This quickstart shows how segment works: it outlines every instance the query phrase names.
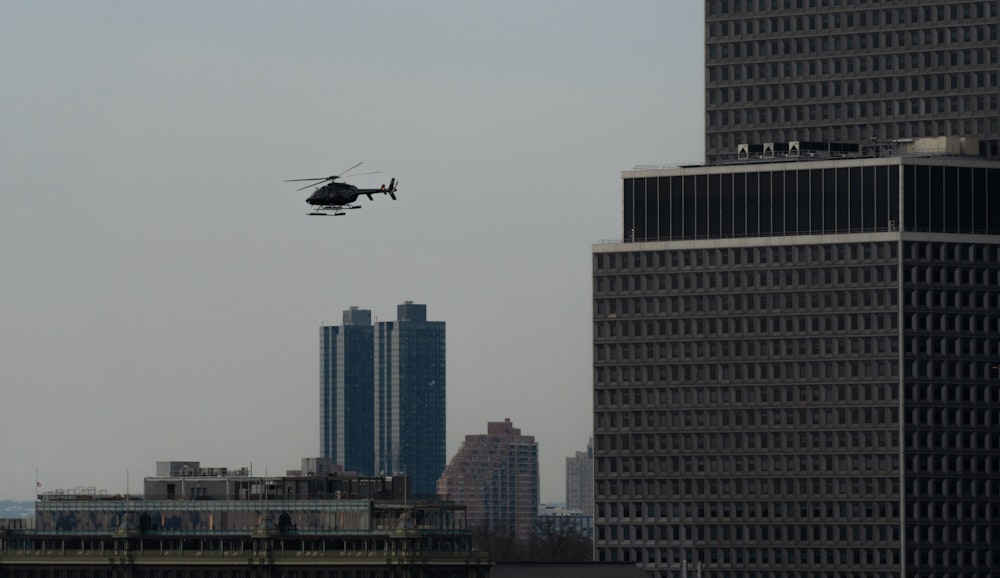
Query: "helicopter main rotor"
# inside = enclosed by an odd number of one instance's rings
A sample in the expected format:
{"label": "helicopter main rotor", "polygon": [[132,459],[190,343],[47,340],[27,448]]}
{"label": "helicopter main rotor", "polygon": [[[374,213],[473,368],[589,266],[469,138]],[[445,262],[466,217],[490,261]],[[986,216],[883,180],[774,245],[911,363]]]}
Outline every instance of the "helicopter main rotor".
{"label": "helicopter main rotor", "polygon": [[361,165],[365,161],[362,161],[344,171],[339,175],[332,175],[328,177],[314,178],[293,179],[285,180],[285,182],[294,182],[317,181],[296,190],[299,191],[312,187],[321,185],[327,182],[332,182],[347,176],[361,176],[373,174],[377,174],[381,171],[375,171],[366,173],[362,173],[353,175],[349,175],[349,172]]}

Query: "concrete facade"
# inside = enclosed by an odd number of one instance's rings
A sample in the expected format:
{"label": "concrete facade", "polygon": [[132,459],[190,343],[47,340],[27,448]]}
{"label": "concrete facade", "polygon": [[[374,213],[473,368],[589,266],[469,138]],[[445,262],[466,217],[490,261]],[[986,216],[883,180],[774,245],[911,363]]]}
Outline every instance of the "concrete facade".
{"label": "concrete facade", "polygon": [[937,136],[965,136],[981,138],[983,154],[997,159],[1000,139],[1000,110],[998,106],[1000,62],[1000,4],[997,0],[959,1],[897,0],[890,2],[852,2],[848,0],[706,0],[705,5],[705,43],[706,163],[711,164],[736,156],[738,144],[760,145],[796,141],[854,143]]}
{"label": "concrete facade", "polygon": [[595,559],[638,563],[654,576],[771,576],[802,577],[991,576],[1000,569],[1000,551],[993,521],[1000,513],[1000,399],[996,361],[1000,352],[1000,164],[973,159],[893,157],[750,164],[623,172],[624,242],[594,245]]}

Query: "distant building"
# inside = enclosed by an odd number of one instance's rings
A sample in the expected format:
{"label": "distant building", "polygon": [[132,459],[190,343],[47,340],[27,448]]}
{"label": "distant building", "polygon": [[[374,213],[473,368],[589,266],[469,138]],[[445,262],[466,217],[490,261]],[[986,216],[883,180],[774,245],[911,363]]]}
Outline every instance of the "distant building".
{"label": "distant building", "polygon": [[427,306],[409,301],[397,306],[397,320],[393,322],[377,322],[374,336],[374,421],[375,443],[374,451],[375,471],[387,474],[405,474],[413,483],[412,494],[431,496],[435,494],[437,480],[445,466],[446,456],[446,367],[445,322],[427,320]]}
{"label": "distant building", "polygon": [[537,526],[539,533],[543,534],[547,531],[552,530],[559,532],[574,532],[590,540],[593,540],[593,516],[574,509],[549,505],[542,505],[539,510]]}
{"label": "distant building", "polygon": [[323,457],[317,457],[315,458],[302,458],[302,469],[297,473],[289,473],[288,475],[325,476],[334,475],[334,476],[346,473],[342,465],[334,463],[329,458]]}
{"label": "distant building", "polygon": [[30,530],[34,529],[34,517],[16,517],[14,518],[0,518],[0,534],[5,530]]}
{"label": "distant building", "polygon": [[320,454],[349,471],[355,471],[363,475],[374,474],[374,333],[371,310],[353,307],[343,312],[343,326],[322,326],[320,330]]}
{"label": "distant building", "polygon": [[511,532],[522,538],[530,537],[535,528],[539,504],[538,448],[534,436],[525,436],[507,419],[503,422],[488,422],[486,435],[467,435],[461,447],[445,469],[437,483],[438,495],[467,507],[470,527],[491,532]]}
{"label": "distant building", "polygon": [[593,441],[592,437],[588,444],[586,452],[576,452],[575,457],[566,457],[566,509],[571,510],[576,510],[593,517]]}
{"label": "distant building", "polygon": [[446,371],[445,322],[427,320],[426,305],[407,301],[397,307],[397,320],[373,324],[371,310],[353,307],[343,313],[343,326],[322,326],[320,340],[320,433],[321,455],[347,470],[362,474],[405,475],[414,486],[409,491],[416,495],[434,496],[437,479],[444,468],[446,456]]}
{"label": "distant building", "polygon": [[[201,468],[200,462],[157,462],[157,476],[144,478],[143,499],[168,501],[286,499],[404,499],[405,483],[402,477],[362,476],[354,472],[345,472],[342,466],[332,463],[326,458],[302,458],[302,469],[288,471],[283,477],[254,475],[245,467],[234,469],[213,467]],[[49,493],[44,495],[47,501],[61,501],[61,493]],[[166,469],[167,464],[173,466],[183,463],[183,467]]]}

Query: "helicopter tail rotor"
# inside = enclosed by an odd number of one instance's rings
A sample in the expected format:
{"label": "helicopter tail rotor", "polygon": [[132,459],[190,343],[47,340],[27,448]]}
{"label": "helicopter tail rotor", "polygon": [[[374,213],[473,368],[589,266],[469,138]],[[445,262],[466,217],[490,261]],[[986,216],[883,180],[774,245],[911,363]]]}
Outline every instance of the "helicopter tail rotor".
{"label": "helicopter tail rotor", "polygon": [[392,178],[387,192],[392,199],[395,200],[397,199],[395,192],[397,188],[397,182],[395,178]]}

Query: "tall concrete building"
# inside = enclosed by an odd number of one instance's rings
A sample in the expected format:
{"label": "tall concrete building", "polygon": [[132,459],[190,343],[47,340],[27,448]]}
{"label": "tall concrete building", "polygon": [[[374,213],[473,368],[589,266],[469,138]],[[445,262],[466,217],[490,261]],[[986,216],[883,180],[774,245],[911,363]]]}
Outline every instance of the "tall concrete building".
{"label": "tall concrete building", "polygon": [[593,246],[595,551],[598,560],[635,561],[655,576],[866,577],[982,577],[1000,575],[1000,376],[996,367],[1000,354],[1000,162],[925,151],[961,152],[964,143],[952,140],[896,150],[892,155],[834,159],[807,157],[714,166],[623,172],[623,241]]}
{"label": "tall concrete building", "polygon": [[635,561],[655,576],[881,577],[988,576],[1000,573],[996,520],[1000,515],[1000,400],[997,365],[1000,349],[1000,167],[998,156],[998,0],[971,2],[811,0],[706,0],[705,27],[706,167],[624,171],[622,241],[594,246],[595,553],[598,559]]}
{"label": "tall concrete building", "polygon": [[983,154],[994,159],[1000,156],[1000,110],[998,106],[1000,62],[1000,0],[956,1],[904,0],[883,1],[821,0],[705,0],[705,47],[706,159],[709,164],[737,156],[741,144],[749,145],[751,155],[773,142],[781,152],[783,144],[791,141],[850,143],[942,136],[979,137]]}
{"label": "tall concrete building", "polygon": [[438,495],[467,507],[469,528],[501,533],[509,532],[523,539],[530,537],[534,531],[539,509],[539,485],[538,446],[533,436],[525,436],[507,419],[503,422],[488,422],[486,435],[467,435],[462,445],[445,469],[437,483]]}
{"label": "tall concrete building", "polygon": [[436,482],[446,464],[446,375],[445,322],[427,320],[426,305],[408,301],[397,307],[397,320],[393,322],[378,322],[375,327],[374,342],[375,385],[374,414],[375,446],[374,450],[375,470],[386,474],[405,473],[412,481],[414,494],[433,495],[436,491]]}
{"label": "tall concrete building", "polygon": [[320,440],[321,456],[361,475],[372,475],[374,471],[374,336],[371,311],[354,307],[343,312],[343,326],[322,326],[320,330]]}
{"label": "tall concrete building", "polygon": [[575,456],[566,458],[565,476],[566,486],[566,509],[579,511],[593,517],[593,441],[592,437],[588,444],[586,452],[576,452]]}

